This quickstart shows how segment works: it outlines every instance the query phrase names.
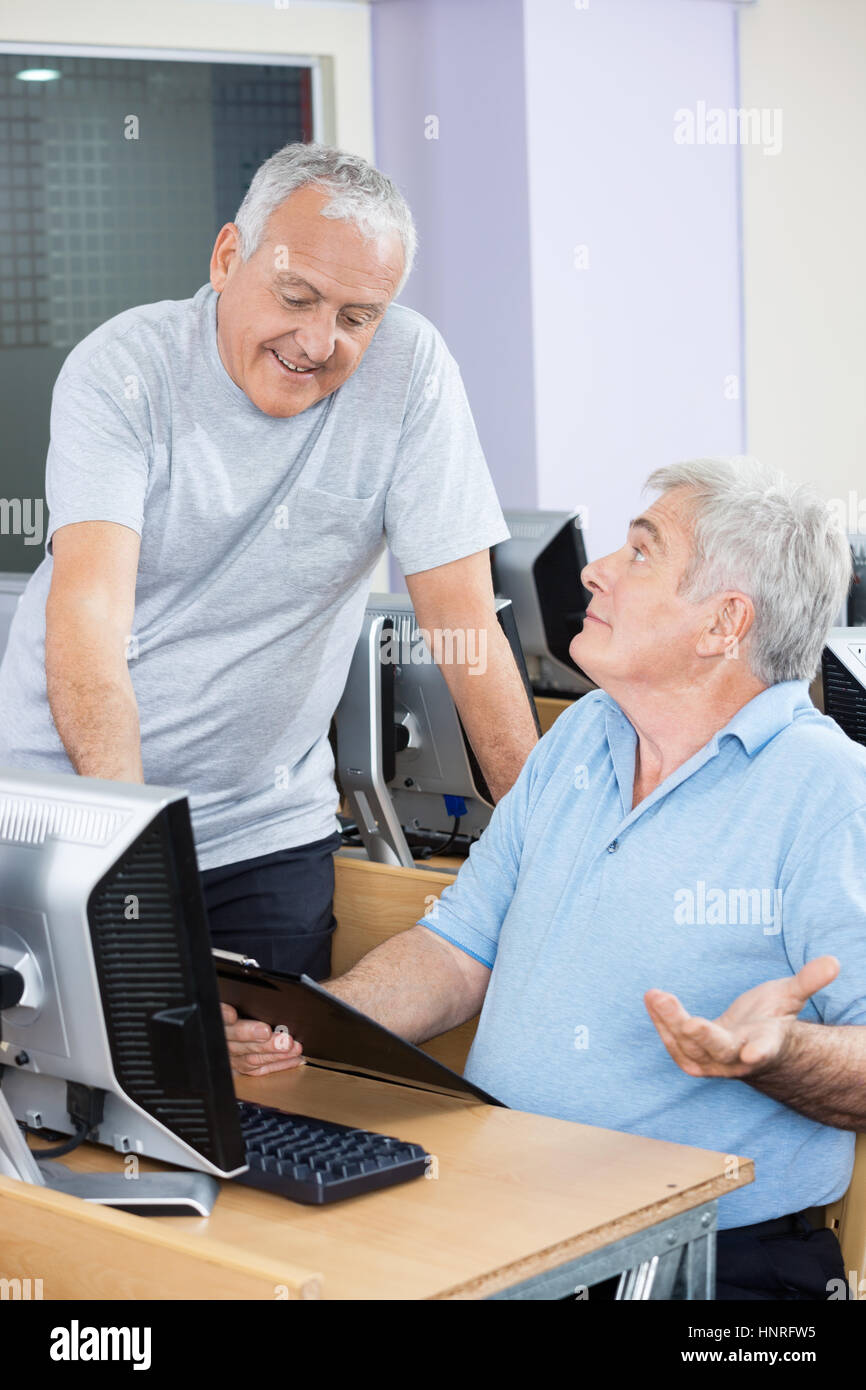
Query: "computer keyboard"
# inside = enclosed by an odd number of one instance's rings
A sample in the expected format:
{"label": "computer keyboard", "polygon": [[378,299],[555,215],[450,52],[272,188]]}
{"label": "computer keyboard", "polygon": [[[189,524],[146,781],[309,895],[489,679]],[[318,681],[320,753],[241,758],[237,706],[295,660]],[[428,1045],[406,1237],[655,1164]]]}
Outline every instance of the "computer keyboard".
{"label": "computer keyboard", "polygon": [[299,1203],[324,1204],[393,1185],[425,1175],[428,1153],[418,1145],[375,1133],[245,1102],[237,1102],[249,1169],[233,1181],[276,1193]]}

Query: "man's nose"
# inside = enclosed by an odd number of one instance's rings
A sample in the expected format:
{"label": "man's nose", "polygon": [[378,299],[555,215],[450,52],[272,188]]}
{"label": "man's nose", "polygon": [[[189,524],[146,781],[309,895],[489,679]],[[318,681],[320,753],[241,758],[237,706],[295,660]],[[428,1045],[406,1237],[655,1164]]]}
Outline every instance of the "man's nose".
{"label": "man's nose", "polygon": [[605,570],[605,559],[590,561],[583,569],[581,575],[582,584],[593,593],[602,592],[607,586]]}
{"label": "man's nose", "polygon": [[322,314],[294,330],[295,341],[310,363],[320,365],[327,361],[333,353],[336,333],[335,321],[333,316]]}

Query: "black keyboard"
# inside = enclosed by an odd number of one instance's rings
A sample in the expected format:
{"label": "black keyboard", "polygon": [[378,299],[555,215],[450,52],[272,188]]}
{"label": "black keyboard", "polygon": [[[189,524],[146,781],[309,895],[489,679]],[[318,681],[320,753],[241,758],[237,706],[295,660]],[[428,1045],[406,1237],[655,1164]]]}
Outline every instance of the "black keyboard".
{"label": "black keyboard", "polygon": [[375,1133],[240,1101],[238,1109],[249,1168],[234,1181],[278,1194],[300,1203],[321,1204],[388,1187],[426,1174],[428,1154],[418,1145]]}

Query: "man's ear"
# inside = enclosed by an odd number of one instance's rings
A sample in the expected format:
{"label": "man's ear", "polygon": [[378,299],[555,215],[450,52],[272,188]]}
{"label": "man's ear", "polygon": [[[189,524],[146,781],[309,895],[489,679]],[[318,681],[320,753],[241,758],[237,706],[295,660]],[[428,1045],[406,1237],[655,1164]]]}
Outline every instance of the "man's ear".
{"label": "man's ear", "polygon": [[721,594],[699,637],[696,649],[699,656],[714,657],[722,656],[728,659],[738,659],[741,646],[749,632],[754,620],[754,608],[750,599],[742,593],[734,591]]}
{"label": "man's ear", "polygon": [[217,293],[221,293],[224,288],[232,262],[239,250],[238,229],[234,223],[227,223],[220,230],[215,241],[210,264],[210,282],[213,288]]}

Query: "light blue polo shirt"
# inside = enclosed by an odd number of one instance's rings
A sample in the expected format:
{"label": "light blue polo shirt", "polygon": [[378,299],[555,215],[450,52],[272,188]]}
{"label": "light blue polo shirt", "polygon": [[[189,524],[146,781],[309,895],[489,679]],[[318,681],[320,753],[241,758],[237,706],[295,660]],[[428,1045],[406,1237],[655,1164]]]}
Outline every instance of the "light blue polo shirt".
{"label": "light blue polo shirt", "polygon": [[514,1108],[753,1158],[757,1180],[719,1200],[720,1227],[755,1223],[837,1199],[850,1182],[855,1134],[819,1124],[739,1080],[690,1077],[671,1059],[646,1010],[642,994],[653,986],[675,993],[690,1013],[715,1018],[742,992],[774,978],[790,976],[812,957],[832,952],[842,963],[839,977],[805,1006],[802,1020],[830,1025],[866,1025],[866,752],[811,705],[805,681],[779,683],[756,696],[704,747],[631,811],[636,734],[615,700],[598,690],[577,701],[539,743],[453,884],[422,923],[493,969],[465,1075]]}

